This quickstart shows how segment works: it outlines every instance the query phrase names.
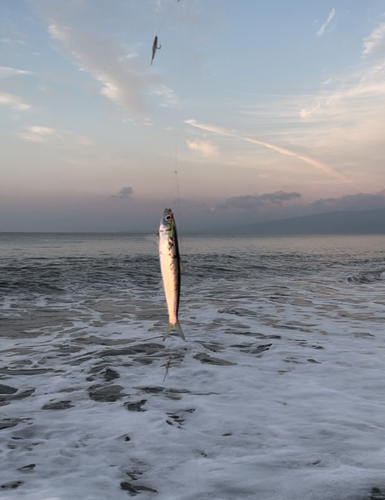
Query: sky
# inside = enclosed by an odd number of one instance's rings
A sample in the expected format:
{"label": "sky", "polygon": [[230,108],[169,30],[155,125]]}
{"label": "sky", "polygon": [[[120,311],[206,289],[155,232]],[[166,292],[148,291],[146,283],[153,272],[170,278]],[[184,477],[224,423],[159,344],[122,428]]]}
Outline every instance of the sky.
{"label": "sky", "polygon": [[[0,231],[157,231],[164,207],[173,208],[180,231],[197,231],[221,225],[243,224],[334,210],[361,210],[385,207],[385,0],[320,2],[305,0],[257,2],[251,0],[1,0],[0,5]],[[153,40],[157,35],[159,47],[151,64]]]}

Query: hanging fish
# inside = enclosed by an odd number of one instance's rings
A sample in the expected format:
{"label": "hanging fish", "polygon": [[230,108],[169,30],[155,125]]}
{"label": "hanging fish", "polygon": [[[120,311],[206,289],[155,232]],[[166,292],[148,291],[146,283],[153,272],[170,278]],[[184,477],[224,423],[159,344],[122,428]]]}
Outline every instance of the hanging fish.
{"label": "hanging fish", "polygon": [[156,50],[161,49],[161,45],[158,46],[158,38],[159,37],[155,36],[152,49],[152,53],[151,66],[155,56]]}
{"label": "hanging fish", "polygon": [[165,208],[160,224],[159,231],[159,252],[161,271],[164,289],[167,305],[169,317],[169,322],[166,330],[163,336],[164,341],[171,331],[176,331],[181,338],[185,341],[185,337],[178,320],[178,311],[179,307],[181,266],[176,227],[174,217],[171,209]]}

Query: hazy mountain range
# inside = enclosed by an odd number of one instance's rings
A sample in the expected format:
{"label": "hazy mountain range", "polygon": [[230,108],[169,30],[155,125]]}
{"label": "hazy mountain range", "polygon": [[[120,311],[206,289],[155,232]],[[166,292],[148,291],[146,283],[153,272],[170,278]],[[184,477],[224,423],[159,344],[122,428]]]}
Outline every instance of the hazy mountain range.
{"label": "hazy mountain range", "polygon": [[337,211],[291,218],[266,222],[262,222],[246,225],[240,225],[229,227],[215,228],[214,232],[227,234],[228,233],[266,235],[286,235],[311,234],[385,234],[385,208],[381,209],[360,211]]}

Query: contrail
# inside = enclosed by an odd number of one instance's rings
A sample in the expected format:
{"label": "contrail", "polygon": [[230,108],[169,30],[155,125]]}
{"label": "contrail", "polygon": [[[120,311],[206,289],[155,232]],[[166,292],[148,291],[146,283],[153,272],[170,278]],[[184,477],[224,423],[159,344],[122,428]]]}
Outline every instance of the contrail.
{"label": "contrail", "polygon": [[285,155],[295,157],[317,168],[323,170],[327,174],[336,178],[346,181],[345,177],[331,167],[309,157],[278,146],[239,135],[231,131],[224,129],[208,125],[200,124],[193,120],[185,120],[185,123],[197,128],[219,134],[232,137],[256,144],[261,145]]}
{"label": "contrail", "polygon": [[330,22],[333,18],[335,14],[335,9],[333,8],[329,14],[329,15],[326,21],[321,27],[317,33],[318,38],[319,37],[322,36],[324,32],[326,27]]}

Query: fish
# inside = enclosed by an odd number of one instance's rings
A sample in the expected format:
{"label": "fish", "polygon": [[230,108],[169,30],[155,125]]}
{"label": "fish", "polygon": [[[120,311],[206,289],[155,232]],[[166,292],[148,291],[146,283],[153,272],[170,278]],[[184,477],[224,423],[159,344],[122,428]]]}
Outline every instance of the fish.
{"label": "fish", "polygon": [[181,264],[175,220],[171,209],[167,208],[164,211],[163,216],[160,222],[159,233],[159,255],[163,286],[166,298],[169,317],[169,322],[166,330],[163,336],[164,341],[171,331],[175,331],[185,341],[185,337],[179,322],[178,315],[180,295],[181,273]]}
{"label": "fish", "polygon": [[151,66],[155,56],[156,50],[161,49],[161,45],[158,46],[158,38],[156,35],[153,42],[152,51],[152,53]]}

